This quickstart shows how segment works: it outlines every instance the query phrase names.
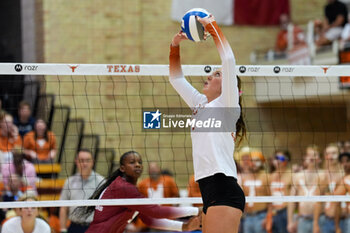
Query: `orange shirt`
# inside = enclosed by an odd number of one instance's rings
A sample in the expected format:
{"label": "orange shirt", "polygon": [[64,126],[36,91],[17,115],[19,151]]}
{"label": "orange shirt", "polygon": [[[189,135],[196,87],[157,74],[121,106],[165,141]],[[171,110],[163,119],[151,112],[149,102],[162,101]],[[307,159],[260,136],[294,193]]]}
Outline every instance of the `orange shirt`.
{"label": "orange shirt", "polygon": [[58,233],[59,231],[60,233],[60,222],[58,217],[54,215],[52,215],[49,217],[49,221],[48,222],[51,228],[55,230],[54,231]]}
{"label": "orange shirt", "polygon": [[[288,45],[288,34],[287,30],[282,30],[278,33],[275,46],[275,50],[279,52],[282,52],[286,50]],[[303,41],[301,41],[298,35],[303,33],[303,30],[297,26],[294,26],[293,35],[293,39],[294,41],[293,46],[300,44],[298,43],[303,43]]]}
{"label": "orange shirt", "polygon": [[163,198],[175,197],[179,197],[179,192],[176,184],[174,179],[170,176],[166,175],[162,175],[157,181],[153,181],[149,178],[144,179],[138,184],[138,188],[141,193],[146,197]]}
{"label": "orange shirt", "polygon": [[5,187],[3,182],[1,180],[0,183],[0,194],[2,197],[3,191],[5,191]]}
{"label": "orange shirt", "polygon": [[[200,190],[199,185],[195,180],[194,175],[192,175],[189,180],[189,183],[187,188],[188,192],[188,197],[201,197],[201,193]],[[197,207],[202,206],[202,204],[194,204],[192,205]]]}
{"label": "orange shirt", "polygon": [[195,175],[192,175],[189,180],[189,183],[187,188],[188,192],[188,197],[201,197],[201,193],[200,191],[199,184],[195,181],[194,176]]}
{"label": "orange shirt", "polygon": [[4,136],[0,135],[0,151],[4,152],[8,152],[12,150],[15,146],[22,146],[22,140],[20,136],[19,135],[15,138],[11,138]]}
{"label": "orange shirt", "polygon": [[[34,131],[30,131],[32,132],[27,133],[24,138],[24,149],[32,150],[36,152],[37,154],[37,158],[40,160],[46,160],[50,159],[49,154],[49,153],[52,149],[56,149],[56,138],[53,132],[48,131],[48,138],[47,142],[44,138],[37,138],[35,141],[35,136]],[[44,140],[45,141],[40,141],[40,140]]]}

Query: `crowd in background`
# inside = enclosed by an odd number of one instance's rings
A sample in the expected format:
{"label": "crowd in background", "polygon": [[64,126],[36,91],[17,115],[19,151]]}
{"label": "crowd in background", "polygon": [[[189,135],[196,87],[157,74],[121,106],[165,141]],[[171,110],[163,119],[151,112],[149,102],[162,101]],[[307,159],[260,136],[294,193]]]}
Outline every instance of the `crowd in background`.
{"label": "crowd in background", "polygon": [[[332,44],[335,40],[339,42],[339,48],[342,50],[350,47],[349,45],[350,39],[350,31],[349,16],[347,6],[342,1],[336,0],[327,0],[327,3],[324,8],[324,18],[314,20],[313,25],[313,37],[316,50],[320,50],[325,46]],[[270,51],[274,56],[276,58],[281,58],[285,57],[287,52],[299,50],[308,47],[306,32],[300,27],[292,22],[290,18],[287,14],[282,14],[280,17],[280,30],[277,36],[274,49]],[[288,27],[290,27],[291,35],[288,35]]]}
{"label": "crowd in background", "polygon": [[35,183],[37,179],[37,175],[33,164],[52,163],[56,155],[56,138],[53,132],[49,131],[46,122],[42,119],[36,119],[32,117],[30,104],[24,101],[19,104],[18,116],[13,116],[1,109],[1,100],[0,102],[0,158],[1,184],[4,188],[6,197],[5,200],[16,200],[19,198],[17,193],[20,192],[31,191],[36,194],[36,188]]}
{"label": "crowd in background", "polygon": [[[321,152],[316,144],[306,147],[302,160],[296,161],[286,149],[278,150],[272,155],[264,155],[259,149],[244,147],[236,155],[238,175],[238,181],[247,197],[262,196],[274,196],[282,198],[289,195],[304,196],[329,195],[345,195],[350,193],[350,141],[319,145],[326,148]],[[32,115],[31,105],[24,101],[19,104],[17,115],[12,115],[2,109],[0,100],[0,195],[2,201],[24,201],[29,200],[36,201],[37,191],[36,183],[38,179],[34,165],[51,163],[55,162],[57,152],[56,137],[54,133],[50,131],[44,119],[35,119]],[[247,203],[239,232],[246,233],[271,232],[275,233],[294,232],[302,233],[315,232],[350,232],[350,203],[338,203],[334,202],[324,203],[303,202],[297,203],[286,203],[282,201],[271,203]],[[19,225],[34,232],[50,232],[49,225],[52,232],[84,232],[93,218],[86,219],[84,224],[73,217],[74,207],[61,207],[58,213],[51,215],[50,210],[45,219],[39,218],[39,208],[0,209],[1,232],[18,232]],[[318,48],[330,44],[334,41],[340,41],[340,48],[345,48],[350,39],[350,22],[346,6],[338,0],[329,0],[324,9],[324,20],[315,20],[315,43]],[[90,151],[82,149],[76,156],[75,161],[78,172],[66,180],[60,196],[61,200],[77,200],[88,199],[103,178],[93,170],[94,160]],[[180,197],[180,191],[171,172],[162,171],[158,163],[150,162],[148,169],[149,177],[139,182],[138,187],[141,193],[147,198],[157,198]],[[274,50],[276,54],[286,52],[288,45],[287,27],[292,23],[287,15],[280,15],[281,30],[277,36],[276,43]],[[306,41],[304,31],[294,24],[293,33],[293,47],[306,46]],[[198,185],[191,175],[187,189],[187,197],[201,197]],[[138,218],[127,227],[127,232],[150,231]]]}
{"label": "crowd in background", "polygon": [[[283,198],[279,202],[269,203],[247,203],[240,231],[245,233],[264,232],[335,232],[340,229],[344,232],[350,232],[350,203],[337,203],[333,202],[325,203],[302,202],[298,203],[284,203],[283,197],[290,195],[303,196],[326,195],[345,195],[350,192],[350,141],[326,144],[324,151],[320,151],[317,145],[306,146],[302,159],[297,160],[286,150],[278,150],[272,155],[264,155],[260,150],[247,147],[240,149],[235,156],[238,173],[238,181],[247,197],[262,196],[276,196]],[[1,197],[3,201],[15,201],[20,200],[27,196],[37,196],[36,185],[37,175],[33,164],[52,163],[56,154],[55,135],[48,130],[45,121],[41,119],[34,119],[31,115],[30,105],[25,102],[21,102],[18,109],[18,116],[14,117],[2,110],[0,116]],[[92,153],[88,150],[82,149],[77,153],[75,160],[78,172],[66,180],[60,196],[61,200],[77,200],[88,199],[92,193],[104,178],[93,171],[94,162]],[[139,191],[147,198],[157,198],[180,197],[180,192],[174,178],[169,170],[161,170],[159,164],[150,161],[148,169],[148,177],[138,183]],[[54,232],[84,232],[92,219],[86,219],[83,224],[75,219],[73,214],[74,208],[61,207],[58,213],[50,215],[46,218]],[[198,185],[191,175],[187,190],[187,197],[201,197]],[[3,223],[22,213],[23,209],[17,210],[10,210],[4,209],[0,211],[0,216]],[[138,218],[128,226],[127,232],[137,232],[150,230]],[[33,215],[39,211],[33,208]]]}
{"label": "crowd in background", "polygon": [[[297,232],[301,233],[318,232],[350,232],[350,203],[340,203],[334,202],[318,203],[310,202],[288,203],[283,202],[283,197],[291,195],[296,196],[343,195],[350,193],[350,140],[345,142],[333,143],[328,144],[322,153],[316,145],[310,145],[306,147],[305,152],[301,159],[297,160],[286,150],[276,150],[272,156],[264,156],[260,150],[247,147],[242,148],[236,155],[238,171],[238,181],[247,197],[266,196],[273,196],[280,197],[279,202],[267,203],[246,203],[244,217],[241,223],[241,233],[250,233],[271,232],[275,233],[286,232]],[[162,175],[158,164],[152,163],[149,167],[149,178],[140,182],[138,186],[141,192],[147,197],[178,197],[177,185],[170,175]],[[200,197],[199,186],[191,175],[187,189],[188,197]],[[139,219],[129,225],[128,232],[134,232],[147,231],[148,229]]]}
{"label": "crowd in background", "polygon": [[290,195],[297,196],[338,195],[345,195],[350,192],[350,140],[342,143],[329,143],[321,153],[317,145],[308,145],[300,161],[293,160],[293,156],[286,150],[277,150],[273,155],[266,158],[259,150],[246,147],[239,151],[238,155],[239,159],[238,166],[240,170],[238,180],[247,197],[261,196],[272,196],[281,197],[278,202],[270,203],[247,203],[245,210],[245,216],[241,225],[242,232],[248,233],[261,232],[297,232],[301,233],[314,232],[334,232],[341,229],[341,232],[350,232],[350,202],[340,204],[335,202],[319,203],[310,202],[286,203],[283,202],[283,197]]}

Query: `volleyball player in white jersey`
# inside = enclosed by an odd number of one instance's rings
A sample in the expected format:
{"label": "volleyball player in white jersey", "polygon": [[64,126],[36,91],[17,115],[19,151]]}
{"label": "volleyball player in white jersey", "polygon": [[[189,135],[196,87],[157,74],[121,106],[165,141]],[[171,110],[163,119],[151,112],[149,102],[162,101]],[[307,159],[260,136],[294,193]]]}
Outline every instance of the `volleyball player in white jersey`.
{"label": "volleyball player in white jersey", "polygon": [[207,79],[202,90],[204,94],[200,94],[184,77],[182,73],[180,59],[179,46],[180,42],[187,39],[184,33],[180,32],[174,36],[170,48],[170,81],[172,85],[188,105],[197,113],[213,107],[230,108],[236,108],[238,113],[236,118],[226,119],[231,123],[236,125],[236,132],[194,132],[193,128],[191,133],[195,179],[199,184],[204,206],[203,207],[203,213],[202,229],[204,233],[229,233],[238,232],[238,228],[245,204],[245,198],[242,190],[237,183],[237,175],[236,166],[233,157],[236,136],[242,137],[245,133],[245,129],[240,110],[240,99],[238,79],[235,73],[235,59],[231,47],[217,25],[213,16],[206,18],[196,18],[212,36],[220,55],[222,62],[222,68],[213,72]]}

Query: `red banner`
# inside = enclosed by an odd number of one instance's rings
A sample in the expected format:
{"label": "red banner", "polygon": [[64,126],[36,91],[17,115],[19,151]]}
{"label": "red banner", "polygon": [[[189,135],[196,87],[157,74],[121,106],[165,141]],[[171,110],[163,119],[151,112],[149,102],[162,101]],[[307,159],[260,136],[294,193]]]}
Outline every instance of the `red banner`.
{"label": "red banner", "polygon": [[289,0],[234,0],[234,24],[239,25],[279,25],[279,19],[281,14],[285,14],[290,15],[290,9]]}

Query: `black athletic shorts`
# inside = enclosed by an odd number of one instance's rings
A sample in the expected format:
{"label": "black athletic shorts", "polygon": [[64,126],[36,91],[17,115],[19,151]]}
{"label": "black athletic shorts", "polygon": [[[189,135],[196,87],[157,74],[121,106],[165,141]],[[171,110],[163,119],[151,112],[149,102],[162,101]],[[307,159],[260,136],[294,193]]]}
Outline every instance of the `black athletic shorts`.
{"label": "black athletic shorts", "polygon": [[203,204],[203,211],[206,215],[207,209],[211,206],[230,206],[239,209],[243,212],[245,205],[245,198],[244,193],[240,186],[238,185],[237,180],[233,177],[229,177],[221,173],[217,173],[217,174],[198,180],[199,185],[202,196]]}

